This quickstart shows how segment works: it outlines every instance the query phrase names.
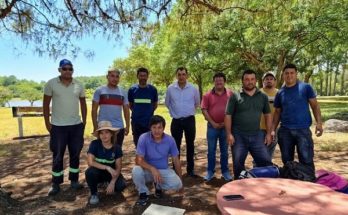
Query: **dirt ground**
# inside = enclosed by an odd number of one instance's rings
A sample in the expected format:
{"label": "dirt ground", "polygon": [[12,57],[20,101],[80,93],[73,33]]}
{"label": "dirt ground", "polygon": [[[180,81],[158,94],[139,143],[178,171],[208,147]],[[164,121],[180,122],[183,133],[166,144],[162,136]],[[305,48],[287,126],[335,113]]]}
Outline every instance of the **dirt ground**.
{"label": "dirt ground", "polygon": [[[124,192],[110,196],[106,196],[103,189],[99,189],[100,193],[100,205],[93,207],[88,204],[89,191],[85,181],[84,172],[87,168],[86,155],[90,139],[85,139],[85,145],[81,154],[81,166],[80,181],[84,183],[85,188],[76,192],[72,191],[69,187],[69,182],[67,178],[67,170],[65,170],[65,181],[62,187],[62,191],[56,197],[48,197],[47,192],[50,186],[51,154],[48,148],[49,137],[45,137],[32,139],[7,141],[0,144],[0,180],[1,190],[6,191],[14,199],[6,198],[1,198],[0,207],[0,214],[119,214],[141,214],[149,204],[146,206],[135,206],[138,195],[132,182],[131,177],[131,170],[134,164],[135,151],[134,146],[129,136],[125,140],[123,147],[124,152],[122,173],[127,180],[128,185]],[[184,195],[180,196],[174,193],[170,194],[166,193],[163,199],[155,199],[150,197],[150,202],[163,205],[186,209],[185,214],[210,215],[219,214],[215,197],[218,190],[226,182],[220,178],[219,164],[217,161],[217,172],[214,179],[208,183],[204,182],[203,177],[205,173],[207,162],[206,155],[207,149],[205,139],[196,139],[195,171],[200,177],[195,179],[190,177],[185,176],[185,169],[186,163],[185,159],[182,161],[184,177],[183,181],[185,189]],[[348,178],[348,151],[342,151],[337,152],[329,151],[315,151],[315,160],[317,169],[322,168],[335,171]],[[277,148],[274,161],[277,165],[281,165],[279,151]],[[185,145],[183,143],[182,152],[182,157],[185,158]],[[247,167],[250,168],[251,164],[250,156],[248,156]],[[68,164],[66,155],[66,166]]]}

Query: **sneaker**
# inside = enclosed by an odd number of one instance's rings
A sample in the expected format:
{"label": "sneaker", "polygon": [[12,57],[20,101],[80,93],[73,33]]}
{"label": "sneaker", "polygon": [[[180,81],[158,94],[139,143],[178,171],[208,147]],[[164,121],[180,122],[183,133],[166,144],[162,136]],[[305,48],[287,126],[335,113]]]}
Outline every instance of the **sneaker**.
{"label": "sneaker", "polygon": [[99,199],[97,195],[91,195],[89,202],[91,205],[95,205],[99,203]]}
{"label": "sneaker", "polygon": [[148,200],[148,196],[147,193],[140,193],[139,198],[136,203],[138,205],[144,206],[146,205]]}
{"label": "sneaker", "polygon": [[54,182],[48,192],[48,196],[54,196],[60,192],[60,188],[59,184],[56,184]]}
{"label": "sneaker", "polygon": [[204,176],[204,179],[207,183],[208,181],[209,183],[210,179],[211,181],[214,176],[214,172],[210,171],[208,171],[206,176]]}
{"label": "sneaker", "polygon": [[78,190],[83,188],[83,185],[76,181],[71,181],[71,183],[70,187],[75,190]]}
{"label": "sneaker", "polygon": [[229,171],[222,173],[222,178],[226,181],[232,181],[233,179],[233,178],[230,173]]}
{"label": "sneaker", "polygon": [[162,189],[155,189],[155,192],[154,197],[158,199],[163,197],[163,193]]}

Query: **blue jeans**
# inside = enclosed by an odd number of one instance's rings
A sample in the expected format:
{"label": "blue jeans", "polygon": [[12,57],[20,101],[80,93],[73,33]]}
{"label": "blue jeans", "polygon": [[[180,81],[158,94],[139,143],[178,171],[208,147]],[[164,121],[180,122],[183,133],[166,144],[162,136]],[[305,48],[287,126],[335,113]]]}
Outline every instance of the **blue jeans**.
{"label": "blue jeans", "polygon": [[241,171],[245,169],[245,161],[249,151],[250,153],[256,163],[256,167],[268,166],[273,165],[271,159],[270,155],[268,153],[266,145],[264,143],[264,133],[261,131],[259,131],[255,134],[242,134],[237,132],[233,132],[235,142],[232,147],[233,169],[235,179],[238,179]]}
{"label": "blue jeans", "polygon": [[303,164],[311,166],[314,170],[314,163],[313,159],[314,155],[314,149],[312,137],[312,134],[309,128],[303,129],[290,129],[283,127],[281,127],[278,132],[278,141],[280,148],[283,165],[287,163],[286,162],[294,160],[295,146],[298,154],[299,162]]}
{"label": "blue jeans", "polygon": [[215,171],[216,155],[217,142],[219,139],[220,157],[221,173],[224,173],[229,171],[228,164],[228,146],[227,146],[225,130],[224,128],[218,129],[213,128],[213,126],[209,123],[208,122],[207,128],[207,132],[208,152],[207,156],[208,158],[208,164],[207,171],[213,172],[214,173]]}

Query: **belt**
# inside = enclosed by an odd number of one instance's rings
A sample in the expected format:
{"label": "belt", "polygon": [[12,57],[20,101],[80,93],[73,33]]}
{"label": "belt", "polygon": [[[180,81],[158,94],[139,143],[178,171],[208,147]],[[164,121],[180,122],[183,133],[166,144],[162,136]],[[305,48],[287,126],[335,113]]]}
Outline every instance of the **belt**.
{"label": "belt", "polygon": [[178,118],[174,118],[174,120],[185,120],[193,117],[195,116],[191,115],[190,116]]}

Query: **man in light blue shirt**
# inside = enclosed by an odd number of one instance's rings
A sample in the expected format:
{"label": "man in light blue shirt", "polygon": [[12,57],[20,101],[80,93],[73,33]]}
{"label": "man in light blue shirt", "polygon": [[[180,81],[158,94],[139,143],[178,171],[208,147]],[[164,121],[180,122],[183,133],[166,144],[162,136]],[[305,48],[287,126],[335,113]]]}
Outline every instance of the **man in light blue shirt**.
{"label": "man in light blue shirt", "polygon": [[185,134],[186,146],[187,154],[186,152],[187,166],[187,175],[193,177],[197,177],[194,172],[194,143],[196,132],[195,120],[195,116],[196,109],[200,104],[200,98],[198,90],[192,84],[187,82],[188,74],[186,67],[179,67],[176,71],[177,82],[175,82],[168,87],[166,94],[165,103],[169,111],[172,118],[171,129],[171,133],[175,140],[177,147],[180,153],[181,140],[184,132]]}

